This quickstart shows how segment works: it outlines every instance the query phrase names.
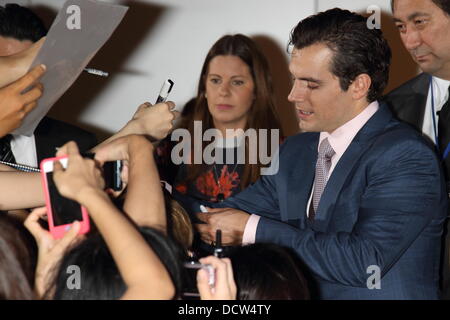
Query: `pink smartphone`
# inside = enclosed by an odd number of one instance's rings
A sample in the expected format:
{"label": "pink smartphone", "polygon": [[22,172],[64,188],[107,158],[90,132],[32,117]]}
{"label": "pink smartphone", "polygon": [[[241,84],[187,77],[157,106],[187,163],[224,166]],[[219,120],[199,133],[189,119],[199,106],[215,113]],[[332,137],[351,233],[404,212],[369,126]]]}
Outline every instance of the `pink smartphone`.
{"label": "pink smartphone", "polygon": [[58,157],[45,159],[40,163],[42,181],[45,195],[49,228],[50,232],[55,239],[62,238],[67,231],[69,231],[72,223],[78,220],[81,224],[79,234],[84,234],[88,232],[90,228],[89,218],[87,210],[77,202],[62,196],[56,187],[53,180],[53,163],[59,160],[63,167],[67,168],[68,159],[65,155],[64,157]]}

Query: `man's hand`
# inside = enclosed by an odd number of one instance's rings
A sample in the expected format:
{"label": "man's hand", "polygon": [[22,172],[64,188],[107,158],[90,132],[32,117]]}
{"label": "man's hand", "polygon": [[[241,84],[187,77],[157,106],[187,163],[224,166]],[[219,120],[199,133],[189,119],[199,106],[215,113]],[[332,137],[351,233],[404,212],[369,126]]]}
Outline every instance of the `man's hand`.
{"label": "man's hand", "polygon": [[250,216],[248,213],[237,209],[227,208],[207,208],[208,212],[206,213],[196,213],[197,217],[207,224],[196,224],[195,226],[200,235],[202,240],[208,244],[216,240],[215,238],[216,230],[220,229],[222,232],[222,245],[241,245],[246,224]]}
{"label": "man's hand", "polygon": [[[41,97],[43,90],[42,84],[36,82],[45,72],[45,66],[40,65],[34,68],[23,77],[0,90],[0,136],[4,136],[20,126],[25,117],[37,104],[37,100]],[[23,91],[31,86],[32,89],[23,94]]]}

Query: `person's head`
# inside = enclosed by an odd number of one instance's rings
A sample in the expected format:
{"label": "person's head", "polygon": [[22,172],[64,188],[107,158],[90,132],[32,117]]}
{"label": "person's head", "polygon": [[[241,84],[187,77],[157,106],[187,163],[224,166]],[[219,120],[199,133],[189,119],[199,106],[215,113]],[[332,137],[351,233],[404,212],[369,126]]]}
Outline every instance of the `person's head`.
{"label": "person's head", "polygon": [[298,112],[300,130],[313,132],[332,132],[355,117],[370,103],[380,98],[388,82],[391,56],[391,51],[380,30],[367,28],[367,18],[349,11],[335,8],[309,17],[299,22],[291,34],[290,44],[293,48],[289,68],[294,80],[292,89],[288,97],[289,101],[293,102]]}
{"label": "person's head", "polygon": [[444,79],[450,80],[450,38],[447,33],[450,29],[450,0],[396,0],[391,2],[394,19],[395,24],[399,30],[402,41],[414,60],[423,71]]}
{"label": "person's head", "polygon": [[[222,36],[212,47],[207,54],[201,71],[193,116],[191,121],[187,127],[193,137],[194,129],[194,121],[201,121],[203,132],[211,128],[215,128],[223,131],[227,129],[272,129],[279,130],[280,137],[283,135],[275,105],[272,81],[267,60],[253,40],[242,34]],[[240,185],[244,188],[259,178],[262,165],[259,163],[246,165],[240,179]],[[189,167],[188,180],[195,180],[204,169],[203,165],[193,165]],[[267,145],[270,151],[270,144],[268,140]],[[203,148],[208,144],[204,141]],[[246,158],[246,163],[250,162]]]}
{"label": "person's head", "polygon": [[223,36],[210,48],[203,65],[199,81],[194,119],[203,121],[204,129],[215,127],[219,129],[224,128],[234,129],[239,128],[279,128],[278,118],[276,114],[273,95],[272,81],[266,59],[253,40],[241,34]]}
{"label": "person's head", "polygon": [[16,4],[7,4],[4,6],[0,6],[0,56],[8,56],[24,50],[30,47],[35,42],[46,35],[47,31],[41,19],[29,9]]}
{"label": "person's head", "polygon": [[185,209],[175,200],[172,197],[165,189],[164,194],[166,204],[167,220],[167,226],[168,234],[182,247],[187,251],[191,248],[193,241],[194,236],[193,227],[189,215]]}
{"label": "person's head", "polygon": [[0,216],[0,300],[30,300],[34,298],[33,289],[32,290],[33,276],[32,263],[29,249],[25,240],[17,225],[3,212]]}
{"label": "person's head", "polygon": [[306,300],[310,298],[309,290],[307,283],[298,263],[287,249],[274,244],[269,244],[260,243],[236,248],[230,253],[229,257],[232,263],[234,277],[238,291],[238,300]]}
{"label": "person's head", "polygon": [[[127,288],[120,274],[117,266],[105,242],[100,234],[96,233],[90,235],[83,241],[66,252],[55,272],[53,280],[48,289],[45,298],[50,298],[56,300],[112,300],[119,299],[125,292]],[[141,227],[140,230],[143,237],[152,248],[161,261],[167,269],[173,282],[176,292],[175,298],[179,295],[182,287],[182,269],[181,262],[184,258],[183,254],[177,245],[161,232],[151,228]],[[80,271],[80,289],[73,289],[66,284],[71,281],[72,272],[68,268],[71,266],[78,266]],[[149,277],[153,276],[149,273]]]}

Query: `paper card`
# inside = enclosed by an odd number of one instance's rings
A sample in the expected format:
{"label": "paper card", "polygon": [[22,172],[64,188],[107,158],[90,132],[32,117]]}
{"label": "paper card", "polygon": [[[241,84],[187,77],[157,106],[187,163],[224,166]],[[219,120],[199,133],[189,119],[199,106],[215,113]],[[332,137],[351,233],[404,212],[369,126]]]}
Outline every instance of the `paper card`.
{"label": "paper card", "polygon": [[45,64],[47,68],[47,72],[41,79],[44,89],[44,94],[39,100],[36,108],[27,115],[22,125],[12,133],[31,136],[41,120],[55,103],[75,81],[89,62],[110,37],[123,18],[129,7],[116,5],[94,0],[68,0],[58,14],[48,33],[47,38],[32,65]]}

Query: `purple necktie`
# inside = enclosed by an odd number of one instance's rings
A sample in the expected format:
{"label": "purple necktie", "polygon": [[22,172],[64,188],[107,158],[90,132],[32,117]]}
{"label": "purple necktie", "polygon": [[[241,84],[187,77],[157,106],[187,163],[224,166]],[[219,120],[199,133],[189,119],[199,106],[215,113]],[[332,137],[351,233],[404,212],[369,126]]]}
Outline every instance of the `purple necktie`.
{"label": "purple necktie", "polygon": [[328,177],[329,172],[331,167],[331,159],[335,153],[328,140],[326,137],[321,143],[319,147],[318,158],[316,164],[314,189],[312,203],[312,209],[309,213],[309,219],[314,221],[315,214],[317,210],[321,197],[327,183]]}

